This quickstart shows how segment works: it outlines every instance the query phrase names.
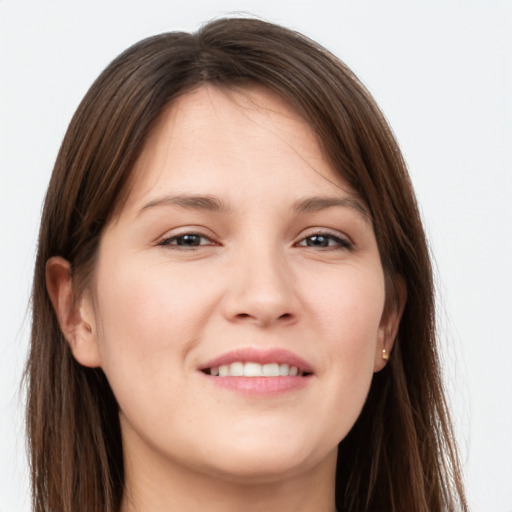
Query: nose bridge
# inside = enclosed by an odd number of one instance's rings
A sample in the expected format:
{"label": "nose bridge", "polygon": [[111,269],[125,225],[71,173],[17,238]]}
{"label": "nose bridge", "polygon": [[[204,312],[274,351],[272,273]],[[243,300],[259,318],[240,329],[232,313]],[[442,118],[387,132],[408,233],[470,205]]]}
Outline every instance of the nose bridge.
{"label": "nose bridge", "polygon": [[258,244],[258,248],[252,245],[244,249],[240,248],[240,252],[235,257],[236,261],[232,262],[233,266],[232,280],[229,286],[228,314],[231,319],[245,319],[261,325],[266,325],[278,320],[289,320],[296,317],[297,312],[295,305],[294,282],[289,264],[283,248],[267,243]]}

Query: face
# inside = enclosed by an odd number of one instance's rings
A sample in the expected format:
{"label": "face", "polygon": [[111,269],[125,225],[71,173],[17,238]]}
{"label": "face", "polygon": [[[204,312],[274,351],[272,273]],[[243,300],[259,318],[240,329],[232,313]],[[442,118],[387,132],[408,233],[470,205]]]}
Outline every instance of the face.
{"label": "face", "polygon": [[[98,262],[88,301],[83,301],[82,314],[90,322],[94,356],[82,357],[83,364],[102,366],[119,404],[124,446],[128,461],[186,469],[203,474],[245,480],[283,478],[316,468],[334,468],[337,446],[357,419],[368,392],[373,373],[382,367],[381,349],[390,347],[395,320],[383,317],[385,298],[384,277],[374,233],[364,204],[325,159],[309,126],[284,101],[265,89],[253,88],[227,92],[205,86],[178,99],[160,118],[135,166],[133,187],[122,211],[106,228],[101,239]],[[74,354],[81,361],[80,348]]]}

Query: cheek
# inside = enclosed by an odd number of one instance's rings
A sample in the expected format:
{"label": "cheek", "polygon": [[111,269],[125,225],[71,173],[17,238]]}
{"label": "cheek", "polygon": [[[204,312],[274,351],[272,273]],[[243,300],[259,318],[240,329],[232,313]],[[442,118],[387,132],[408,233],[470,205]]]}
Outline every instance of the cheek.
{"label": "cheek", "polygon": [[319,331],[316,338],[319,344],[323,341],[323,348],[328,355],[322,373],[326,376],[325,407],[325,415],[331,419],[332,435],[340,440],[346,435],[357,419],[366,399],[374,372],[375,355],[380,334],[380,325],[385,299],[384,277],[379,265],[372,270],[351,268],[349,272],[339,272],[336,278],[324,281],[320,287],[321,280],[316,279],[316,287],[311,281],[308,288],[316,291],[310,303],[316,317]]}
{"label": "cheek", "polygon": [[324,275],[308,276],[304,284],[304,290],[309,290],[311,298],[309,303],[314,312],[323,333],[323,338],[333,343],[333,353],[338,354],[347,350],[351,353],[363,352],[375,346],[385,302],[385,287],[383,273],[379,263],[372,266],[359,267],[355,266],[346,267]]}
{"label": "cheek", "polygon": [[199,340],[207,322],[214,301],[209,287],[190,276],[170,270],[162,263],[138,264],[136,257],[124,263],[122,259],[104,259],[97,273],[97,300],[99,341],[103,368],[113,387],[118,387],[121,394],[125,386],[132,392],[146,388],[148,392],[156,386],[156,379],[164,375],[167,380],[178,380],[179,373],[186,370],[186,355]]}
{"label": "cheek", "polygon": [[[193,329],[201,312],[200,306],[205,310],[210,299],[208,295],[208,286],[202,286],[194,276],[173,270],[160,263],[152,264],[138,264],[136,259],[130,264],[121,262],[117,265],[108,265],[107,261],[99,270],[97,292],[100,319],[105,335],[110,334],[107,331],[115,328],[114,338],[118,337],[116,333],[126,332],[130,338],[136,333],[143,336],[151,345],[158,344],[160,336],[154,336],[159,331],[168,344],[171,335],[179,341],[183,332]],[[141,349],[147,350],[149,346],[139,343]]]}
{"label": "cheek", "polygon": [[191,367],[190,355],[201,338],[208,321],[214,300],[210,286],[204,286],[199,274],[187,275],[161,263],[137,262],[137,258],[123,260],[114,257],[110,260],[105,257],[98,268],[97,281],[97,304],[99,324],[99,339],[103,370],[108,379],[121,410],[124,419],[134,431],[147,434],[147,422],[155,432],[178,431],[177,418],[167,412],[180,408],[179,421],[195,425],[200,423],[195,417],[195,408],[179,406],[182,400],[188,403],[199,403],[201,397],[193,394],[197,391],[186,387],[187,376]]}

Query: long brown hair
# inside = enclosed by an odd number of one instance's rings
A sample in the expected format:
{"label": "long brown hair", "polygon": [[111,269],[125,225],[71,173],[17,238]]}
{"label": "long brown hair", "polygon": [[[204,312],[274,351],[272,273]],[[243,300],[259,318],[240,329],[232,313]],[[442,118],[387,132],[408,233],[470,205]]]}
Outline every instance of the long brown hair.
{"label": "long brown hair", "polygon": [[396,275],[405,281],[408,297],[389,364],[375,376],[362,413],[348,436],[340,443],[336,479],[336,501],[339,511],[425,511],[467,510],[457,454],[441,381],[436,343],[433,283],[428,248],[407,170],[394,137],[373,99],[350,70],[327,50],[298,33],[260,20],[224,18],[206,24],[195,34],[176,32],[151,37],[134,45],[112,62],[93,84],[74,115],[59,152],[46,198],[41,224],[33,288],[33,317],[31,350],[27,366],[28,395],[27,424],[35,512],[118,512],[124,489],[123,457],[117,404],[102,370],[83,367],[75,361],[54,314],[45,286],[45,263],[56,254],[70,261],[75,297],[82,293],[94,268],[101,231],[120,208],[128,192],[132,168],[147,136],[163,109],[175,98],[205,83],[226,87],[260,84],[280,94],[310,123],[331,163],[359,194],[370,209],[387,283],[388,307],[394,307]]}

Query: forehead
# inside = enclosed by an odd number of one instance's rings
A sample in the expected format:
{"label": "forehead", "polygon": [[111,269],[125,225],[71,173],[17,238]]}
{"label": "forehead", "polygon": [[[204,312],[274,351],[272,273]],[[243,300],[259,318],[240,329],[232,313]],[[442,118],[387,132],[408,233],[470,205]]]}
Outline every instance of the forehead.
{"label": "forehead", "polygon": [[203,193],[244,196],[243,191],[249,192],[248,183],[252,199],[258,189],[261,193],[262,200],[278,193],[285,195],[321,193],[353,193],[339,173],[334,170],[325,157],[316,137],[308,123],[279,95],[263,87],[255,86],[232,89],[222,89],[212,86],[203,86],[176,99],[162,114],[153,128],[135,165],[132,185],[127,206],[136,206],[160,193]]}

